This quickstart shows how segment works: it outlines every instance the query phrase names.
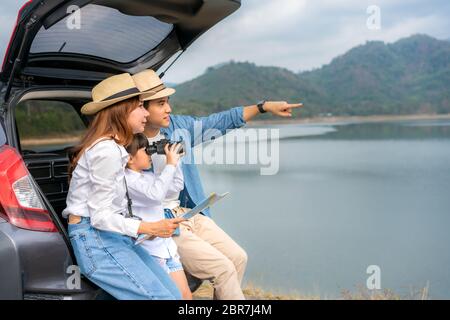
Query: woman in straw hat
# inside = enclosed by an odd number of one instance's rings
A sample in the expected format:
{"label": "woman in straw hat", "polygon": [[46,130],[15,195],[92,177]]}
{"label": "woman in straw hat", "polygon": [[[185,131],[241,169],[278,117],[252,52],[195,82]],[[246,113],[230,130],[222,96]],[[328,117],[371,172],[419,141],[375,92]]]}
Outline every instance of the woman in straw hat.
{"label": "woman in straw hat", "polygon": [[[68,229],[70,238],[81,273],[94,283],[118,299],[181,299],[180,292],[167,274],[151,256],[140,246],[134,246],[134,239],[140,234],[148,234],[159,237],[170,237],[182,219],[169,219],[156,222],[142,222],[131,214],[131,204],[127,202],[127,188],[124,176],[124,168],[128,158],[128,154],[124,147],[130,143],[134,133],[143,132],[148,114],[141,101],[141,94],[129,73],[109,77],[92,89],[93,101],[84,105],[81,110],[83,114],[95,116],[81,142],[73,151],[69,171],[71,178],[67,200],[67,206],[63,212],[63,216],[69,219]],[[145,95],[152,95],[151,91]]]}

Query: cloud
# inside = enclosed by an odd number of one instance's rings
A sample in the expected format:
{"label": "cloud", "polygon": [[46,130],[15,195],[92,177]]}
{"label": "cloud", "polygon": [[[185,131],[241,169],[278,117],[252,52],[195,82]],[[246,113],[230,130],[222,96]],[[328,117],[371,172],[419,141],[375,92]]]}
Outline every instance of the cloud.
{"label": "cloud", "polygon": [[212,29],[196,42],[172,68],[167,74],[167,81],[179,82],[187,80],[200,74],[209,66],[233,59],[239,61],[250,61],[260,65],[271,65],[283,67],[296,71],[312,69],[328,63],[336,56],[344,53],[353,47],[364,43],[369,40],[379,40],[390,42],[418,33],[424,33],[443,39],[450,38],[450,1],[432,0],[425,2],[417,0],[379,0],[377,4],[381,11],[381,30],[369,30],[365,24],[368,17],[366,10],[374,1],[354,0],[341,1],[335,0],[309,1],[259,0],[257,1],[243,1],[242,6],[236,13]]}
{"label": "cloud", "polygon": [[21,7],[26,1],[9,0],[5,0],[0,3],[0,63],[2,63],[4,55],[6,49],[11,35],[16,21],[18,12]]}
{"label": "cloud", "polygon": [[[450,0],[377,0],[375,4],[373,0],[324,0],[320,1],[304,0],[242,0],[241,8],[202,36],[191,46],[167,73],[165,81],[180,83],[200,75],[207,67],[230,60],[254,62],[259,65],[280,66],[294,71],[309,70],[330,62],[332,58],[344,53],[353,47],[364,43],[369,40],[379,40],[390,42],[418,33],[424,33],[442,39],[450,39]],[[1,35],[0,42],[1,58],[10,35],[17,12],[23,1],[6,0],[0,3],[0,17]],[[369,30],[366,25],[367,15],[366,8],[373,4],[379,5],[381,12],[381,30]]]}

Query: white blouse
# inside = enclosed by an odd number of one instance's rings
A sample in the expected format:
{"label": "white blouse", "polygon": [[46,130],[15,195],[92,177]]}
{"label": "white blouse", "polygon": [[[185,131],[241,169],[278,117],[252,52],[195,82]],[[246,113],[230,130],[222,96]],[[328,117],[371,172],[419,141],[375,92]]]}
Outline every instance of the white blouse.
{"label": "white blouse", "polygon": [[[160,174],[156,175],[152,172],[138,172],[128,169],[125,170],[129,193],[132,203],[133,215],[141,217],[144,221],[153,222],[161,220],[165,218],[164,213],[163,201],[166,197],[168,192],[178,192],[183,189],[184,181],[180,162],[176,167],[172,165],[166,165]],[[177,246],[172,238],[161,238],[157,237],[152,240],[146,240],[141,244],[151,255],[166,259],[177,256]]]}
{"label": "white blouse", "polygon": [[[173,182],[174,188],[169,188],[165,198],[162,202],[164,208],[173,209],[181,205],[179,200],[180,192],[184,187],[184,179],[181,179],[181,186],[179,185],[180,181],[176,180]],[[153,169],[154,172],[158,177],[166,166],[167,158],[165,154],[161,155],[156,153],[151,156]],[[148,139],[149,143],[151,144],[155,142],[165,138],[165,136],[160,132],[155,136]],[[181,162],[183,158],[179,160],[179,168],[181,171]],[[175,180],[176,178],[181,175],[176,175]],[[180,178],[183,178],[182,173]]]}
{"label": "white blouse", "polygon": [[127,218],[124,216],[127,212],[127,206],[124,169],[129,156],[124,147],[118,144],[113,139],[104,139],[96,142],[86,150],[80,158],[76,167],[72,174],[67,199],[67,207],[63,210],[62,215],[67,218],[69,214],[85,217],[90,217],[90,224],[97,229],[119,233],[133,237],[137,237],[140,221],[135,219]]}

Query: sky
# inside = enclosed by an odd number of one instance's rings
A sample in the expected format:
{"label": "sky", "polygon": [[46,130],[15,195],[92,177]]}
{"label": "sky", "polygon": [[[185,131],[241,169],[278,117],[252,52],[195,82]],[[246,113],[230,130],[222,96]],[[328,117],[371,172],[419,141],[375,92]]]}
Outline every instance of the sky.
{"label": "sky", "polygon": [[[450,39],[450,0],[325,0],[318,1],[308,0],[242,0],[241,8],[200,37],[182,56],[166,74],[164,81],[175,83],[180,83],[201,75],[208,67],[232,60],[237,61],[247,61],[263,66],[279,66],[296,72],[314,69],[328,63],[335,57],[344,53],[353,47],[371,40],[379,40],[390,42],[418,33],[427,34],[439,39]],[[3,61],[3,56],[19,9],[25,1],[9,0],[1,0],[0,5],[0,61]]]}

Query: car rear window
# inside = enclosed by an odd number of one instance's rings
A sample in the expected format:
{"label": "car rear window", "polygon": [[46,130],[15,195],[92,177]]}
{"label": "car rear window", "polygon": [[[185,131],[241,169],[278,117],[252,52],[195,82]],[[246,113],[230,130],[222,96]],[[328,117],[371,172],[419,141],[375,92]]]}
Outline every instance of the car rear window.
{"label": "car rear window", "polygon": [[47,29],[43,27],[39,30],[33,42],[30,50],[30,54],[49,53],[70,53],[90,55],[123,63],[131,62],[146,54],[160,44],[170,33],[174,25],[160,21],[153,17],[145,16],[132,16],[124,14],[115,9],[98,5],[89,4],[81,8],[79,12],[66,17]]}
{"label": "car rear window", "polygon": [[63,101],[35,100],[27,100],[18,104],[15,109],[15,118],[18,131],[21,150],[23,154],[62,151],[77,144],[86,130],[86,126],[72,105]]}

